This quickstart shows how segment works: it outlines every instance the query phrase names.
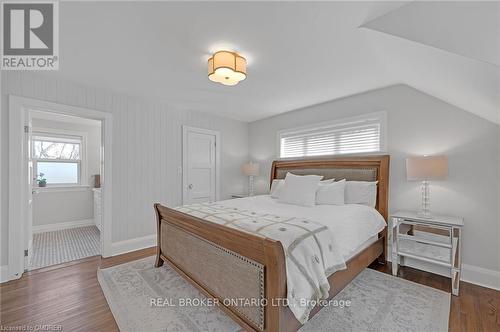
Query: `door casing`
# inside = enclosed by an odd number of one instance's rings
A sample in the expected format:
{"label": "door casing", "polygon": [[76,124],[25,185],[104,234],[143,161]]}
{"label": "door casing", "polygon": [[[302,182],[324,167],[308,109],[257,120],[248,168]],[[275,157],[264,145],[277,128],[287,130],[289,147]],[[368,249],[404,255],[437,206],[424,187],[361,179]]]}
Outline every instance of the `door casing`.
{"label": "door casing", "polygon": [[101,235],[101,252],[103,257],[108,257],[112,255],[111,245],[112,223],[112,143],[113,117],[111,113],[94,110],[13,95],[9,95],[9,166],[8,170],[9,178],[9,206],[8,221],[9,225],[8,244],[8,274],[5,281],[21,278],[24,271],[24,254],[27,229],[26,223],[28,215],[27,206],[28,198],[26,192],[28,178],[27,165],[26,136],[24,129],[29,110],[37,110],[92,119],[101,121],[101,163],[101,176],[103,207],[103,225]]}

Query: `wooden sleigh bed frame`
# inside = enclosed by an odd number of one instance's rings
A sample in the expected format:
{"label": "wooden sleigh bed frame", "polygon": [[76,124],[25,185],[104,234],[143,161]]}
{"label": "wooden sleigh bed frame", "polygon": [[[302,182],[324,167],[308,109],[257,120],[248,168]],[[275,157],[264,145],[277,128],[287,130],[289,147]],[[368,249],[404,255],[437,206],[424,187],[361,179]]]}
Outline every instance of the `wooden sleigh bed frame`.
{"label": "wooden sleigh bed frame", "polygon": [[[264,238],[235,229],[216,224],[166,207],[155,203],[157,219],[158,244],[155,267],[162,266],[165,261],[207,296],[218,302],[220,306],[231,318],[248,331],[297,331],[301,325],[289,308],[278,299],[287,299],[285,260],[283,249],[280,242],[268,238]],[[349,157],[329,159],[309,159],[273,161],[270,181],[283,178],[288,171],[298,174],[318,174],[330,178],[369,181],[378,180],[378,188],[376,208],[387,222],[388,211],[389,155]],[[387,227],[379,235],[378,240],[347,261],[347,269],[336,272],[328,278],[331,286],[329,299],[338,293],[365,268],[377,259],[385,261],[386,253]],[[230,299],[256,298],[264,300],[247,307]],[[316,306],[311,313],[311,317],[319,311],[320,307]]]}

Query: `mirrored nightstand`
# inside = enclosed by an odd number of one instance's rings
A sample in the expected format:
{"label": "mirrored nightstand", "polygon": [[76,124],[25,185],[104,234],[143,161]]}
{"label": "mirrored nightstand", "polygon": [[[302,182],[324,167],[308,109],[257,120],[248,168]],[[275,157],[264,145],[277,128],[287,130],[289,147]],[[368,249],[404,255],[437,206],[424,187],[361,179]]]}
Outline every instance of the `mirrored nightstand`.
{"label": "mirrored nightstand", "polygon": [[461,244],[462,240],[461,235],[464,222],[462,217],[438,215],[428,218],[422,217],[418,213],[409,211],[399,211],[391,215],[390,222],[389,241],[392,245],[392,274],[397,276],[398,268],[398,258],[401,266],[405,266],[405,258],[410,258],[446,267],[450,269],[450,274],[452,285],[452,295],[459,295],[459,288],[461,269]]}

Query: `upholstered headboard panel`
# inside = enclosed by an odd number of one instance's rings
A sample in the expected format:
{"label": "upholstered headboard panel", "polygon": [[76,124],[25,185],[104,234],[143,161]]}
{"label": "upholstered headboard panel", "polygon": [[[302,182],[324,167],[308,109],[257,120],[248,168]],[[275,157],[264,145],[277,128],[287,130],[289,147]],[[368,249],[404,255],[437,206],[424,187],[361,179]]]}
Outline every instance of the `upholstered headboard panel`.
{"label": "upholstered headboard panel", "polygon": [[327,159],[308,159],[286,160],[277,160],[273,162],[271,171],[270,182],[274,179],[281,179],[285,178],[287,171],[299,175],[307,175],[312,174],[319,175],[323,175],[325,180],[333,178],[340,180],[345,179],[352,181],[378,181],[377,203],[376,208],[387,221],[388,215],[388,196],[389,174],[389,155],[380,155],[376,156],[343,157]]}
{"label": "upholstered headboard panel", "polygon": [[349,181],[376,181],[378,169],[376,167],[368,168],[361,168],[357,169],[347,168],[338,168],[335,167],[331,168],[315,168],[311,169],[295,168],[297,169],[291,168],[288,169],[282,168],[277,169],[276,174],[276,179],[285,179],[286,173],[290,172],[297,175],[307,175],[311,174],[320,175],[324,177],[323,179],[331,179],[333,178],[338,180],[345,179]]}

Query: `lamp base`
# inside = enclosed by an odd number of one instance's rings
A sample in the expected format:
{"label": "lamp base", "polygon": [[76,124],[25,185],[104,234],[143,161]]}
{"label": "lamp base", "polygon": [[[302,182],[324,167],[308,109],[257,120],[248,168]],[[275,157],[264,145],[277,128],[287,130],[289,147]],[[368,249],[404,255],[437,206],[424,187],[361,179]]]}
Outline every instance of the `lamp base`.
{"label": "lamp base", "polygon": [[248,193],[249,196],[254,196],[254,178],[253,176],[249,176]]}
{"label": "lamp base", "polygon": [[421,186],[421,209],[418,215],[423,218],[427,219],[431,219],[433,218],[430,211],[430,197],[429,182],[427,181],[422,181]]}

